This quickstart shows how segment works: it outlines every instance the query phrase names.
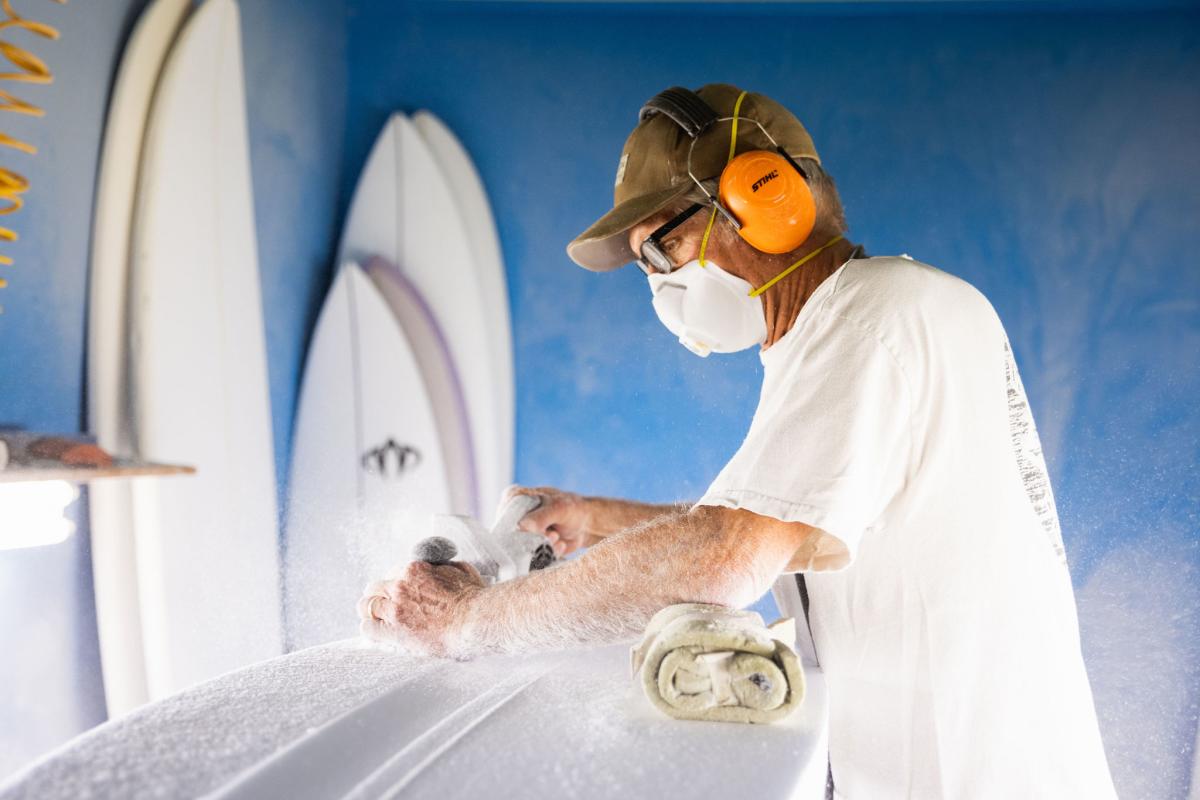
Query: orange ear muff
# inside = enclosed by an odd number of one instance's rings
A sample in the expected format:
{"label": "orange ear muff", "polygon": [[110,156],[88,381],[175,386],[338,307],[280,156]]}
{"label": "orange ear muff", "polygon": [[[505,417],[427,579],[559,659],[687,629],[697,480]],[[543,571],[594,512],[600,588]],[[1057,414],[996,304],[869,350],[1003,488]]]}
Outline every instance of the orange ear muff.
{"label": "orange ear muff", "polygon": [[810,188],[802,175],[780,154],[764,150],[742,153],[728,163],[721,175],[719,185],[720,200],[741,224],[740,234],[747,242],[760,251],[773,254],[789,252],[800,246],[810,236],[815,220],[815,205]]}

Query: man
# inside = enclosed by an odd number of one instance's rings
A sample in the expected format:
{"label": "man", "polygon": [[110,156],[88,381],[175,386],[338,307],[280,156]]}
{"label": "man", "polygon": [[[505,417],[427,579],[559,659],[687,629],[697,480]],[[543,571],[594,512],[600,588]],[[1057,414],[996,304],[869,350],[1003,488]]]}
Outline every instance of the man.
{"label": "man", "polygon": [[619,160],[614,207],[567,249],[585,268],[605,272],[635,259],[649,278],[658,317],[690,348],[703,355],[759,345],[765,372],[761,398],[744,443],[696,505],[676,508],[578,496],[553,489],[513,489],[545,498],[521,526],[548,535],[560,555],[587,546],[589,551],[557,568],[486,589],[466,565],[413,564],[402,580],[376,584],[359,605],[366,633],[455,658],[630,638],[663,606],[687,600],[742,606],[760,596],[781,573],[806,572],[806,584],[786,575],[776,586],[782,607],[799,607],[799,588],[807,586],[807,621],[830,692],[830,761],[838,796],[849,798],[1114,798],[1080,648],[1075,606],[1052,495],[1034,426],[1003,327],[986,299],[965,282],[904,257],[867,258],[843,237],[847,227],[836,191],[800,121],[769,98],[714,84],[692,92],[670,89],[648,103]]}

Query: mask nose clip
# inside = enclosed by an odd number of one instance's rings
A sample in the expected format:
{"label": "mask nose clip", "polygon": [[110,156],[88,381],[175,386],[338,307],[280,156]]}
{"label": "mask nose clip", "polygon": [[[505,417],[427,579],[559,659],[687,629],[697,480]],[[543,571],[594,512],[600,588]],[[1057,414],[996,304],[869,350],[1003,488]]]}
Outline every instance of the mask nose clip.
{"label": "mask nose clip", "polygon": [[694,354],[702,358],[708,357],[712,352],[711,348],[703,343],[686,336],[681,336],[678,341],[688,350]]}

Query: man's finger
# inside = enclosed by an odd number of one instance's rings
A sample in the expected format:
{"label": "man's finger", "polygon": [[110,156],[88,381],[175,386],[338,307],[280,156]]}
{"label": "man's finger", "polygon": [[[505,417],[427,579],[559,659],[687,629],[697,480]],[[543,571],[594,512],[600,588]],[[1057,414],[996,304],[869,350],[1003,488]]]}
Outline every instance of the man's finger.
{"label": "man's finger", "polygon": [[367,620],[372,618],[371,604],[375,597],[374,595],[363,594],[356,603],[356,613],[360,620]]}
{"label": "man's finger", "polygon": [[402,625],[397,625],[376,619],[365,619],[360,622],[359,631],[362,636],[369,640],[399,646],[410,654],[426,656],[432,654],[429,646],[414,635],[412,631]]}
{"label": "man's finger", "polygon": [[532,488],[534,487],[526,487],[514,484],[510,486],[503,492],[495,511],[494,516],[498,517],[511,500],[520,496],[542,496],[548,492],[554,491],[544,487]]}
{"label": "man's finger", "polygon": [[501,508],[515,497],[524,494],[528,493],[528,490],[521,486],[516,484],[512,484],[505,489],[500,498],[498,506]]}
{"label": "man's finger", "polygon": [[536,487],[527,487],[515,484],[508,487],[503,493],[496,510],[496,516],[514,498],[520,496],[531,496],[540,498],[547,503],[552,503],[552,498],[562,495],[561,491],[553,487],[542,486]]}
{"label": "man's finger", "polygon": [[369,620],[373,621],[377,619],[374,610],[374,603],[381,598],[377,595],[365,595],[357,602],[356,609],[361,620]]}
{"label": "man's finger", "polygon": [[388,595],[385,589],[387,581],[377,581],[369,584],[364,588],[362,595],[356,605],[356,609],[360,618],[365,619],[372,619],[372,602],[377,599],[382,598],[386,599]]}
{"label": "man's finger", "polygon": [[396,603],[387,598],[378,596],[373,596],[366,603],[364,618],[370,620],[390,623],[394,621],[396,608]]}
{"label": "man's finger", "polygon": [[372,596],[379,596],[386,597],[388,594],[385,587],[390,582],[386,580],[378,580],[367,584],[362,591],[363,597]]}
{"label": "man's finger", "polygon": [[360,634],[369,640],[388,643],[402,643],[408,638],[398,634],[397,630],[377,620],[365,619],[360,622]]}
{"label": "man's finger", "polygon": [[546,535],[549,529],[559,521],[561,514],[555,504],[551,503],[539,507],[533,510],[520,519],[517,524],[520,530],[532,533]]}

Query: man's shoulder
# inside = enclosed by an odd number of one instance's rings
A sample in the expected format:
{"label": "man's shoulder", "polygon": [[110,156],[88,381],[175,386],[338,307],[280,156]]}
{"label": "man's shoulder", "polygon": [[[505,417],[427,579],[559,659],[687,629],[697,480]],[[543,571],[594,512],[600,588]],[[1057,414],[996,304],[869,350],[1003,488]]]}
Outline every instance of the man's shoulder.
{"label": "man's shoulder", "polygon": [[930,337],[969,338],[989,347],[997,336],[1003,336],[1003,327],[995,310],[982,293],[965,280],[906,256],[884,256],[850,260],[813,296],[814,308],[805,326],[810,330],[823,326],[860,330],[898,350],[923,347]]}
{"label": "man's shoulder", "polygon": [[924,316],[930,312],[954,316],[956,311],[994,313],[989,302],[976,288],[963,279],[905,255],[881,256],[850,260],[839,272],[824,305],[827,310],[847,316],[890,317],[916,315]]}
{"label": "man's shoulder", "polygon": [[918,261],[907,255],[881,256],[850,260],[843,268],[834,287],[834,295],[846,295],[854,293],[884,293],[894,301],[908,299],[923,299],[930,296],[962,294],[982,296],[971,284],[960,278],[926,263]]}

